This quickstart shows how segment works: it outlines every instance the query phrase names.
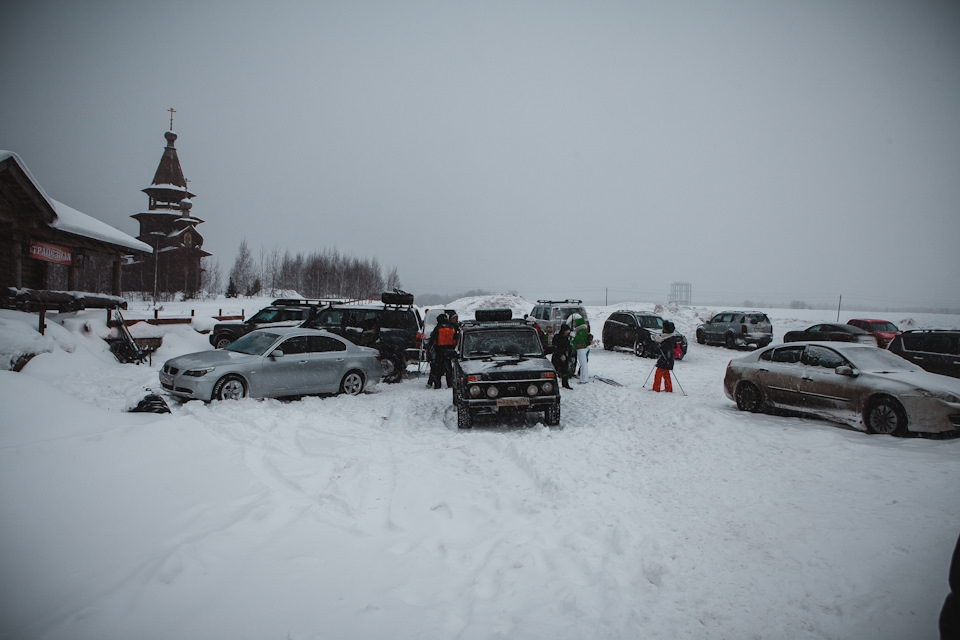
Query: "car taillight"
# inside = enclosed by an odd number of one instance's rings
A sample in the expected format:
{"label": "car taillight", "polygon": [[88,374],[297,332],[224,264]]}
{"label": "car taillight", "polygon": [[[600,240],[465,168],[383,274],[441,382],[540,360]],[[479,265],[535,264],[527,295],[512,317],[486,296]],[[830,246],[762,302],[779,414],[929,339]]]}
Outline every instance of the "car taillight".
{"label": "car taillight", "polygon": [[415,347],[419,350],[422,346],[422,339],[423,335],[422,332],[417,332],[415,339]]}

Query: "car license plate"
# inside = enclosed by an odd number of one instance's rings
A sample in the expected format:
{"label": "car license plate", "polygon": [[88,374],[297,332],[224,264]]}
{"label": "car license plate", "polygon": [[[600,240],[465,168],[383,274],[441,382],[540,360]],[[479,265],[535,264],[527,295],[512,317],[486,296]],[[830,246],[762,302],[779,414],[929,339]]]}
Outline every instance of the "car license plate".
{"label": "car license plate", "polygon": [[530,402],[528,398],[524,397],[518,397],[514,398],[502,398],[497,400],[497,407],[508,407],[529,406]]}

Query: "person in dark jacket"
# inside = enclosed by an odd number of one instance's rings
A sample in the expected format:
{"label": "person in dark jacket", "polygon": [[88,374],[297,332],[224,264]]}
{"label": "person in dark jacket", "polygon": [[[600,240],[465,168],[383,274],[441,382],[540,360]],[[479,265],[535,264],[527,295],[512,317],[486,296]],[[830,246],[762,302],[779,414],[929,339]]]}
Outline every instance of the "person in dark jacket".
{"label": "person in dark jacket", "polygon": [[571,330],[570,326],[563,324],[553,339],[553,346],[554,350],[551,358],[553,366],[561,377],[563,388],[572,389],[569,383],[570,366],[574,352],[570,342],[570,336]]}
{"label": "person in dark jacket", "polygon": [[678,345],[678,339],[674,333],[675,327],[674,323],[668,320],[663,323],[663,332],[659,335],[653,335],[654,340],[658,343],[659,351],[659,355],[656,365],[656,372],[654,380],[653,390],[659,393],[661,386],[663,382],[664,391],[669,392],[673,392],[670,372],[673,368],[675,359],[675,350]]}
{"label": "person in dark jacket", "polygon": [[958,538],[957,544],[954,550],[948,576],[948,583],[951,590],[944,602],[939,619],[940,640],[960,640],[960,538]]}

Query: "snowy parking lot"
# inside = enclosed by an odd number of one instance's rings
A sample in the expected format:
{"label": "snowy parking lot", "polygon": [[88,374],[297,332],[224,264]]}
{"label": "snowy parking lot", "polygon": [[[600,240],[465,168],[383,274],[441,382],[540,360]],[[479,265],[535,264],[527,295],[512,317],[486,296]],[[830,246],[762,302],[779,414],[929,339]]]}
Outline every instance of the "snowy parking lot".
{"label": "snowy parking lot", "polygon": [[[0,510],[0,638],[624,638],[937,638],[936,619],[946,591],[947,565],[960,529],[960,441],[872,436],[816,419],[742,413],[722,394],[722,375],[732,350],[696,345],[693,329],[709,309],[662,309],[690,340],[690,351],[675,370],[675,394],[651,393],[653,360],[592,348],[590,372],[618,381],[622,388],[597,381],[563,392],[561,427],[545,428],[538,417],[479,420],[474,430],[458,431],[450,390],[430,390],[413,365],[400,385],[382,384],[359,396],[174,404],[170,414],[125,413],[148,388],[158,389],[157,372],[164,358],[211,346],[189,327],[172,328],[150,366],[120,365],[112,357],[88,319],[50,327],[50,349],[30,361],[21,373],[0,370]],[[830,312],[771,310],[776,339]],[[611,307],[588,307],[595,337]],[[916,326],[960,322],[957,316],[916,316]],[[11,312],[0,317],[0,336],[18,321]],[[479,300],[463,306],[499,306],[504,300]]]}

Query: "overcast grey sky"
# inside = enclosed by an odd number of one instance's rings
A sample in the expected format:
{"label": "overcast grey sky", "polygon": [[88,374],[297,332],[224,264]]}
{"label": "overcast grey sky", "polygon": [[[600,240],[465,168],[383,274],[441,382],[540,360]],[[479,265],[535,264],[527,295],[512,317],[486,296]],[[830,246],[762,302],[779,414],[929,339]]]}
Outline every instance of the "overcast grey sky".
{"label": "overcast grey sky", "polygon": [[848,301],[880,306],[960,306],[960,2],[805,1],[589,2],[138,2],[12,0],[0,25],[0,147],[17,152],[50,196],[136,236],[139,227],[129,216],[147,208],[145,193],[161,156],[170,107],[176,108],[177,147],[208,249],[228,271],[243,236],[251,246],[309,252],[329,247],[398,268],[405,288],[418,293],[513,289],[528,297],[580,297],[662,301],[674,280],[692,282],[694,301]]}

